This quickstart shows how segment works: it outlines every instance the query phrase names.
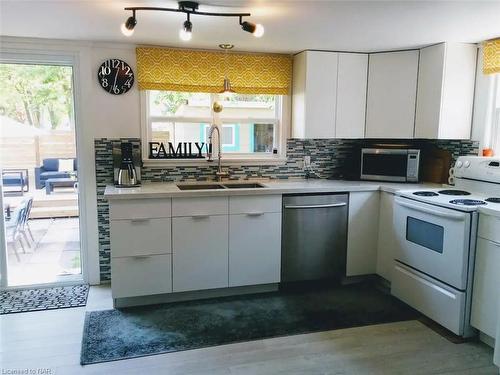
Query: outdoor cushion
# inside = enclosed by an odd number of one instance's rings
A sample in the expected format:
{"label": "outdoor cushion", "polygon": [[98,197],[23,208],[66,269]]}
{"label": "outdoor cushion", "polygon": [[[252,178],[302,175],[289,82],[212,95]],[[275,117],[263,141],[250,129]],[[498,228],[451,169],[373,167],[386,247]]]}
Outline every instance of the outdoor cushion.
{"label": "outdoor cushion", "polygon": [[59,167],[59,159],[55,158],[48,158],[43,160],[43,167],[45,171],[58,171]]}
{"label": "outdoor cushion", "polygon": [[74,159],[59,159],[58,171],[61,172],[70,172],[74,171]]}
{"label": "outdoor cushion", "polygon": [[65,178],[69,177],[69,176],[68,172],[48,171],[50,172],[42,172],[41,174],[41,178],[44,180],[55,178]]}

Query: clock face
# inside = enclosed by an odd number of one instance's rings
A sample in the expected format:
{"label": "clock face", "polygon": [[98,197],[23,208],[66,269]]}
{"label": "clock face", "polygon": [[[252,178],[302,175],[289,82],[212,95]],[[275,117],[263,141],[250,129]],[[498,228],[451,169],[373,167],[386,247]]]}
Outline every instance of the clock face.
{"label": "clock face", "polygon": [[119,59],[110,59],[101,64],[98,73],[98,81],[102,88],[111,94],[118,95],[125,93],[132,88],[134,81],[134,73],[127,63]]}

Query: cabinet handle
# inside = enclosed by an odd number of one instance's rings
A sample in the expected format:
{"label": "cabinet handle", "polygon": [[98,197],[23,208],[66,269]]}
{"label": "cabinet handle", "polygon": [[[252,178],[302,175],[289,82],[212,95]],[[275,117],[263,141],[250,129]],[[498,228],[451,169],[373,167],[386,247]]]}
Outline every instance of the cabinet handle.
{"label": "cabinet handle", "polygon": [[251,213],[246,213],[247,216],[260,216],[264,215],[264,212],[249,212]]}
{"label": "cabinet handle", "polygon": [[335,203],[331,204],[327,204],[309,205],[289,205],[285,206],[285,209],[309,209],[324,208],[328,208],[343,207],[347,205],[347,203]]}
{"label": "cabinet handle", "polygon": [[139,218],[135,219],[131,219],[130,222],[133,224],[137,224],[149,222],[151,220],[148,218]]}
{"label": "cabinet handle", "polygon": [[207,215],[192,215],[192,217],[191,215],[192,219],[197,220],[207,219],[211,216]]}

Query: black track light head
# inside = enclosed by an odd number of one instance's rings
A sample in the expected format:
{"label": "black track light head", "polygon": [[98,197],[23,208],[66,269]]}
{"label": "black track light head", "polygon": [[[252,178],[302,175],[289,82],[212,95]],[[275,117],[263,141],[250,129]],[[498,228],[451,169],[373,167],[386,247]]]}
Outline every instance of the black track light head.
{"label": "black track light head", "polygon": [[264,33],[264,27],[260,24],[256,24],[251,22],[245,21],[241,23],[242,29],[247,32],[251,33],[256,37],[262,37]]}
{"label": "black track light head", "polygon": [[188,18],[183,24],[183,28],[179,30],[179,38],[184,41],[190,41],[192,37],[192,24],[190,20],[189,19],[189,15]]}
{"label": "black track light head", "polygon": [[121,29],[122,33],[126,36],[130,36],[133,34],[135,26],[136,26],[137,22],[135,15],[129,17],[123,25],[122,23]]}

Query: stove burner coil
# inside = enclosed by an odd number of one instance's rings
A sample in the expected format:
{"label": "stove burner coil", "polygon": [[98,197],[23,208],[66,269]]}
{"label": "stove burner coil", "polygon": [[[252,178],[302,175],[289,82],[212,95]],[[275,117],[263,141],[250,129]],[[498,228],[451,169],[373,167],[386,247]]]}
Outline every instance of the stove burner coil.
{"label": "stove burner coil", "polygon": [[487,203],[481,200],[467,199],[455,199],[450,201],[449,202],[449,203],[457,205],[466,206],[474,206],[483,205],[487,204]]}
{"label": "stove burner coil", "polygon": [[498,197],[493,197],[485,199],[486,202],[495,203],[500,203],[500,198]]}
{"label": "stove burner coil", "polygon": [[440,194],[445,195],[463,196],[472,195],[469,192],[461,190],[442,190],[437,192]]}
{"label": "stove burner coil", "polygon": [[428,191],[419,191],[412,193],[417,196],[430,197],[436,196],[440,195],[434,192]]}

